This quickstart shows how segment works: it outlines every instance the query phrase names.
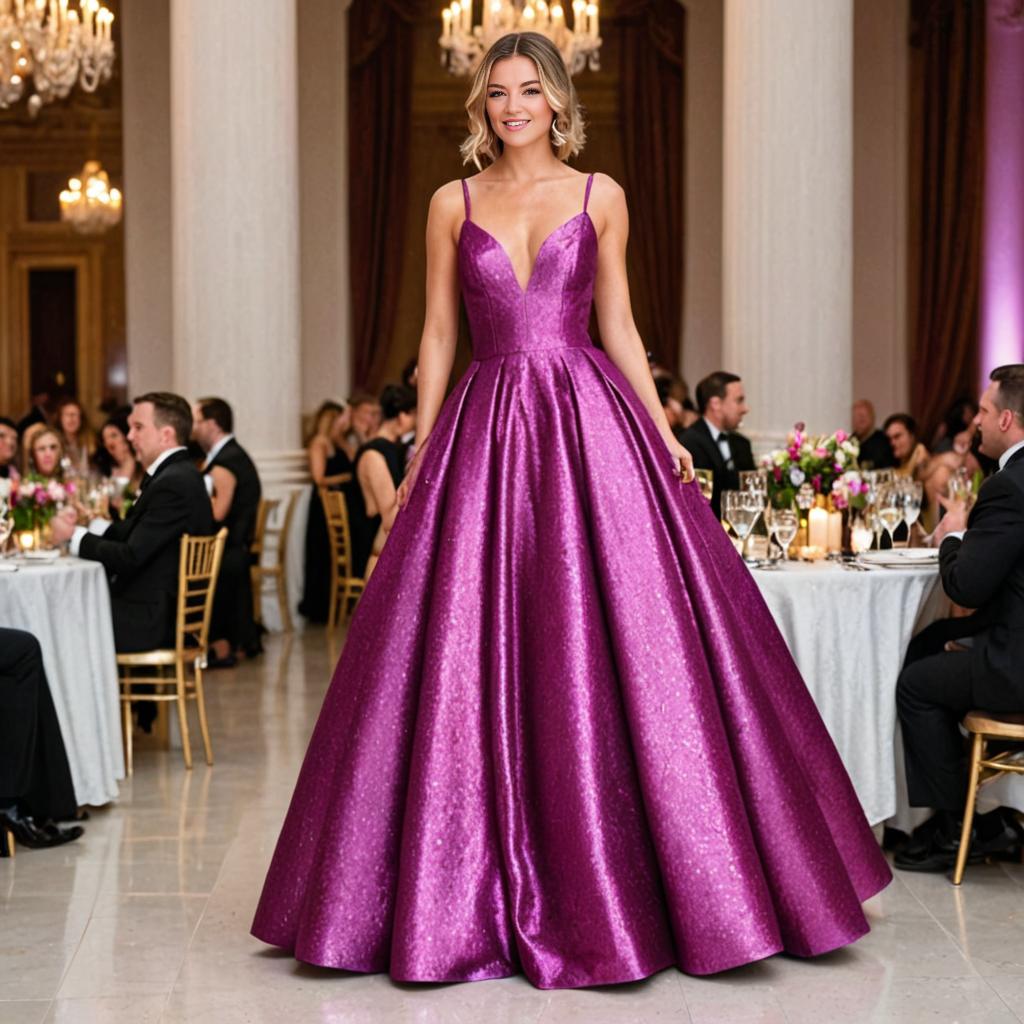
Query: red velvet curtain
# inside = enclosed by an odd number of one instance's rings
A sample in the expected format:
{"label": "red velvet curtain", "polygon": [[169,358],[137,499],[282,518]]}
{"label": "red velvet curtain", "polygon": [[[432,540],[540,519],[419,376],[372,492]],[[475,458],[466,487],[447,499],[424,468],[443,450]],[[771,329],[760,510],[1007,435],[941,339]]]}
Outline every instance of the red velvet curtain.
{"label": "red velvet curtain", "polygon": [[619,38],[620,121],[626,196],[630,213],[631,285],[635,320],[645,344],[661,365],[678,372],[683,301],[684,99],[685,10],[677,0],[621,0],[615,5],[613,23]]}
{"label": "red velvet curtain", "polygon": [[354,0],[349,13],[349,79],[348,83],[350,272],[352,321],[352,377],[355,387],[376,389],[381,384],[394,327],[400,289],[407,200],[412,78],[414,55],[414,5],[400,0]]}
{"label": "red velvet curtain", "polygon": [[985,0],[914,0],[911,44],[915,49],[913,56],[911,184],[912,224],[911,246],[916,269],[913,335],[911,339],[911,404],[923,438],[930,438],[950,405],[960,396],[976,392],[978,354],[984,140]]}

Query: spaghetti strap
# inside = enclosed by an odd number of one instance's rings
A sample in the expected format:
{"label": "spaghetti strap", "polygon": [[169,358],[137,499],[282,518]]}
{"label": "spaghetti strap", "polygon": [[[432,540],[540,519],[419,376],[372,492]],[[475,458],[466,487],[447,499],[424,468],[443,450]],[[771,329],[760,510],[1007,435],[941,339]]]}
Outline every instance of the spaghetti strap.
{"label": "spaghetti strap", "polygon": [[588,177],[583,207],[583,212],[586,212],[590,193],[594,175],[592,172]]}
{"label": "spaghetti strap", "polygon": [[466,179],[462,179],[462,186],[464,197],[466,220],[471,220],[471,208],[470,195]]}

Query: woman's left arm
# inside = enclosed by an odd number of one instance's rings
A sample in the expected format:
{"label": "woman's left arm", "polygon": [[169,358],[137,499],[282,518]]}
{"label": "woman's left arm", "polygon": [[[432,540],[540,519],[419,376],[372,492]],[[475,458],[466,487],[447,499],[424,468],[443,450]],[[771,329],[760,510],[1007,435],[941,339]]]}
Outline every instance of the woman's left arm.
{"label": "woman's left arm", "polygon": [[694,477],[691,454],[674,436],[659,398],[649,366],[644,345],[635,325],[631,308],[625,258],[628,233],[628,213],[624,191],[613,179],[603,174],[595,174],[591,195],[590,209],[596,205],[601,212],[599,219],[603,222],[599,232],[598,261],[594,298],[602,344],[608,356],[625,377],[647,410],[673,457],[677,460],[680,474],[686,482]]}

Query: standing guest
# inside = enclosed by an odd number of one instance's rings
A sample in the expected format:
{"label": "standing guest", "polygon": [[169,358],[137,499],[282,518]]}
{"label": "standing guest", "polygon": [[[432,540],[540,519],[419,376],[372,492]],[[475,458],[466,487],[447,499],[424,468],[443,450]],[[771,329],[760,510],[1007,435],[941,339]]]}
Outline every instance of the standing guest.
{"label": "standing guest", "polygon": [[357,451],[364,444],[374,436],[379,426],[378,416],[380,407],[376,398],[368,393],[358,392],[350,397],[348,406],[351,411],[351,425],[346,440],[352,451]]}
{"label": "standing guest", "polygon": [[87,474],[96,451],[96,442],[81,403],[73,397],[64,397],[59,401],[56,416],[56,424],[64,449],[64,456],[69,462],[69,469],[75,476],[83,476]]}
{"label": "standing guest", "polygon": [[368,576],[372,566],[368,564],[372,554],[375,561],[394,522],[398,509],[396,499],[397,489],[405,474],[405,460],[400,438],[415,427],[417,398],[415,392],[401,385],[389,385],[383,391],[380,402],[383,419],[375,436],[359,449],[355,461],[355,470],[358,487],[355,491],[355,510],[352,521],[353,575],[357,577]]}
{"label": "standing guest", "polygon": [[891,468],[895,463],[891,446],[885,433],[876,427],[875,411],[871,402],[864,398],[853,403],[851,414],[853,436],[859,441],[859,463],[865,469],[878,469]]}
{"label": "standing guest", "polygon": [[16,463],[18,444],[18,433],[15,423],[9,418],[0,416],[0,479],[12,480],[17,481],[20,475],[17,468]]}
{"label": "standing guest", "polygon": [[329,401],[322,404],[315,417],[314,432],[306,447],[312,484],[305,542],[305,570],[303,596],[298,611],[311,623],[326,623],[330,599],[330,545],[324,511],[318,490],[321,486],[342,490],[346,496],[346,505],[350,507],[353,478],[353,459],[345,438],[351,426],[351,412],[338,403]]}
{"label": "standing guest", "polygon": [[48,393],[43,392],[33,396],[30,409],[17,423],[17,428],[19,435],[23,435],[32,426],[36,424],[48,425],[50,421],[50,408],[51,398]]}
{"label": "standing guest", "polygon": [[[55,821],[75,818],[77,805],[65,748],[45,673],[39,643],[30,632],[0,627],[0,831],[12,834],[16,841],[29,848],[53,847],[76,839],[84,833],[81,827],[60,828]],[[0,833],[0,858],[9,852]]]}
{"label": "standing guest", "polygon": [[739,482],[739,472],[756,469],[750,441],[737,431],[749,410],[746,401],[745,390],[740,376],[724,371],[718,371],[706,377],[698,383],[696,395],[700,418],[684,433],[681,442],[692,455],[694,468],[708,469],[713,471],[713,492],[711,506],[716,516],[721,518],[721,495],[723,491],[737,489]]}
{"label": "standing guest", "polygon": [[[192,412],[186,400],[172,393],[152,392],[136,397],[130,417],[128,439],[145,469],[139,497],[123,521],[116,522],[95,518],[87,528],[75,525],[75,511],[68,508],[53,518],[53,539],[58,543],[69,539],[71,554],[100,562],[106,570],[110,586],[116,651],[127,653],[172,647],[175,641],[180,541],[184,534],[205,536],[214,532],[209,498],[201,477],[188,456],[186,446],[192,427]],[[140,725],[147,729],[155,714],[155,705],[149,701],[139,712]]]}
{"label": "standing guest", "polygon": [[130,506],[129,497],[136,493],[143,477],[144,471],[128,440],[129,425],[127,413],[114,413],[104,424],[100,432],[100,444],[95,461],[102,475],[111,480],[122,480],[121,493],[111,497],[111,506],[123,519],[126,501]]}
{"label": "standing guest", "polygon": [[215,527],[227,526],[228,534],[221,566],[210,629],[213,656],[210,667],[231,667],[240,653],[252,658],[262,651],[253,613],[251,584],[252,546],[261,494],[261,485],[255,464],[235,438],[233,432],[233,413],[229,404],[219,397],[201,398],[194,408],[193,436],[206,455],[203,471],[211,497]]}
{"label": "standing guest", "polygon": [[57,431],[45,425],[36,423],[27,429],[23,437],[23,475],[33,475],[47,481],[54,480],[63,481],[62,462],[64,451],[61,439]]}
{"label": "standing guest", "polygon": [[[976,610],[973,616],[937,621],[913,639],[896,690],[903,738],[910,805],[933,808],[938,813],[916,831],[912,841],[896,857],[897,868],[922,871],[944,871],[953,865],[958,849],[967,782],[959,722],[974,707],[997,713],[1024,713],[1024,632],[1019,627],[1024,618],[1024,365],[1015,364],[993,370],[974,422],[981,436],[981,452],[999,461],[999,471],[984,483],[968,518],[963,503],[944,500],[947,513],[935,531],[944,590],[953,603]],[[1021,829],[993,812],[988,823],[979,822],[975,843],[980,853],[995,853],[1021,844]],[[970,648],[954,642],[972,636]]]}

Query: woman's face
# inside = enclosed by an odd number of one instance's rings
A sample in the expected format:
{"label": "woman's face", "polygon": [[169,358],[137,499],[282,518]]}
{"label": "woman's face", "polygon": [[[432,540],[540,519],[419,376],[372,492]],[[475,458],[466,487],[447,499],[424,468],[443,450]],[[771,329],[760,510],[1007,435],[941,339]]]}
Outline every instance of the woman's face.
{"label": "woman's face", "polygon": [[120,466],[127,461],[130,455],[130,448],[126,438],[119,428],[113,425],[108,425],[103,429],[102,440],[105,449],[115,463]]}
{"label": "woman's face", "polygon": [[352,428],[365,437],[376,431],[379,424],[379,406],[374,403],[367,402],[352,408],[351,418]]}
{"label": "woman's face", "polygon": [[331,439],[335,444],[340,443],[352,427],[352,416],[350,408],[346,409],[336,414],[334,419],[330,426],[329,433]]}
{"label": "woman's face", "polygon": [[904,424],[897,421],[890,425],[886,432],[895,458],[901,463],[908,459],[912,453],[916,443],[914,435],[909,432]]}
{"label": "woman's face", "polygon": [[70,436],[76,435],[81,426],[81,411],[76,405],[70,404],[63,407],[60,417],[60,426],[65,435]]}
{"label": "woman's face", "polygon": [[59,466],[61,454],[60,443],[57,437],[49,432],[45,432],[36,439],[32,447],[32,461],[38,473],[47,477],[55,475]]}
{"label": "woman's face", "polygon": [[549,137],[554,114],[541,89],[537,67],[530,58],[518,55],[498,61],[492,66],[485,92],[485,110],[493,130],[504,145],[522,147]]}

